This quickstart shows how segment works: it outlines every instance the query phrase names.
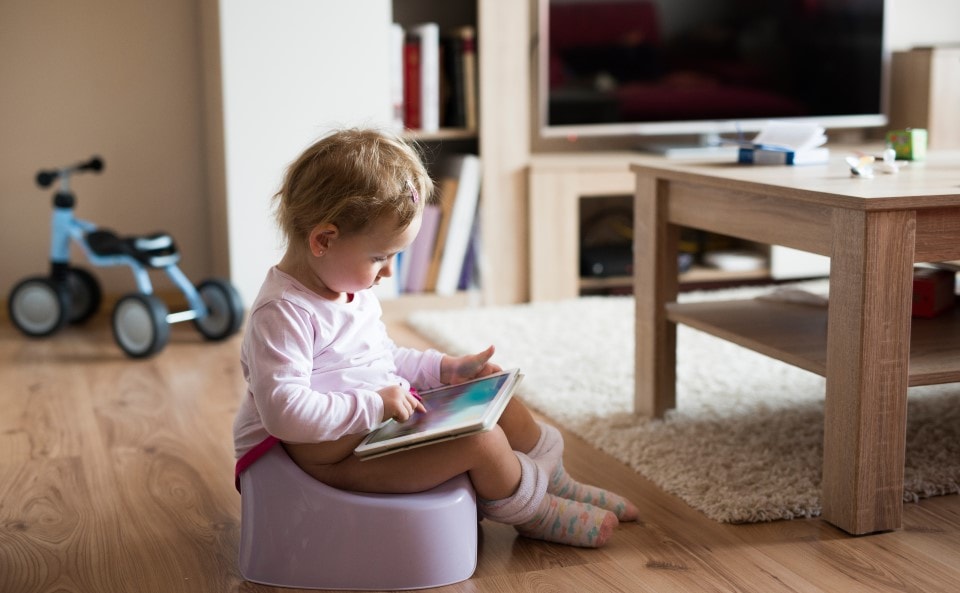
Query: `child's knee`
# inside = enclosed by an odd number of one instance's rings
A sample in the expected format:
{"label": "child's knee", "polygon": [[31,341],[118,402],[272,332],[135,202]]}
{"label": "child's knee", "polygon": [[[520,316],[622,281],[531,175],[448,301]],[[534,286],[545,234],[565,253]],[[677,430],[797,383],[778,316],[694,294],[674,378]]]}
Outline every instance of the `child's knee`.
{"label": "child's knee", "polygon": [[496,457],[514,453],[503,430],[498,426],[494,426],[491,430],[471,436],[472,444],[478,455],[484,457]]}

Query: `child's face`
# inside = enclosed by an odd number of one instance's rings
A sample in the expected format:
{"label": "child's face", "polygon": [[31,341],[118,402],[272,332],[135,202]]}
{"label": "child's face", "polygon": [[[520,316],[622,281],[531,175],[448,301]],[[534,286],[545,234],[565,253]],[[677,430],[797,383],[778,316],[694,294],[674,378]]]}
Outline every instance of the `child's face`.
{"label": "child's face", "polygon": [[364,232],[346,235],[336,234],[328,241],[322,256],[313,258],[313,270],[317,277],[327,289],[335,293],[351,293],[370,288],[379,283],[382,278],[391,277],[396,254],[407,248],[417,235],[421,222],[419,215],[405,228],[397,230],[395,221],[388,217],[374,223]]}

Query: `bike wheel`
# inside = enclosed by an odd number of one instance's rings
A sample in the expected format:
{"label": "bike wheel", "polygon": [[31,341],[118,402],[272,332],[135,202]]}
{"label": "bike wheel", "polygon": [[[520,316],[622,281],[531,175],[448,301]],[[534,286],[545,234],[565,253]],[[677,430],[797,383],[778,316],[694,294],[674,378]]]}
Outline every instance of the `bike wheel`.
{"label": "bike wheel", "polygon": [[99,310],[102,298],[102,292],[98,281],[91,273],[82,268],[71,268],[67,271],[66,282],[70,297],[69,322],[73,324],[79,324],[85,322]]}
{"label": "bike wheel", "polygon": [[8,311],[10,319],[19,330],[28,336],[39,337],[51,335],[60,329],[67,323],[69,306],[69,292],[65,287],[48,277],[35,276],[25,279],[16,285],[11,292],[8,302]]}
{"label": "bike wheel", "polygon": [[195,319],[194,323],[198,331],[209,340],[222,340],[236,333],[242,324],[244,312],[243,304],[238,292],[230,283],[219,279],[208,279],[203,281],[197,286],[197,290],[207,309],[207,313],[204,317]]}
{"label": "bike wheel", "polygon": [[112,320],[113,335],[120,348],[129,356],[135,358],[142,358],[150,356],[162,350],[168,342],[170,329],[166,318],[168,311],[166,306],[157,296],[137,293],[124,296],[118,301],[113,311]]}

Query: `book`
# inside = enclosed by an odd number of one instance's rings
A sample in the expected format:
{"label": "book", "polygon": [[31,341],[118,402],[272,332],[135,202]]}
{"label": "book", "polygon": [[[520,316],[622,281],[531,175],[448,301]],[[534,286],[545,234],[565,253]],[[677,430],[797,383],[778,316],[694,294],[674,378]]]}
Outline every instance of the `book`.
{"label": "book", "polygon": [[761,131],[753,138],[752,145],[756,147],[776,148],[797,151],[806,151],[822,146],[827,141],[824,128],[816,123],[799,122],[772,121],[767,123]]}
{"label": "book", "polygon": [[439,130],[440,124],[440,76],[439,53],[440,38],[439,33],[439,24],[432,22],[426,22],[411,27],[409,31],[419,39],[420,51],[420,71],[419,75],[420,87],[420,122],[419,129],[428,132],[433,132]]}
{"label": "book", "polygon": [[408,129],[419,129],[421,125],[421,83],[420,79],[421,71],[421,46],[419,36],[408,31],[405,36],[404,47],[403,82],[404,103],[403,108],[403,126]]}
{"label": "book", "polygon": [[821,164],[829,162],[829,148],[823,147],[801,150],[793,150],[782,148],[759,146],[753,147],[741,147],[738,151],[738,162],[743,164],[766,165],[800,165]]}
{"label": "book", "polygon": [[476,130],[478,126],[478,97],[476,39],[476,34],[473,26],[465,26],[457,29],[456,34],[462,39],[462,52],[465,116],[465,125],[468,130]]}
{"label": "book", "polygon": [[423,214],[421,227],[414,241],[406,251],[406,255],[404,259],[406,270],[403,285],[404,292],[425,292],[428,272],[433,253],[440,222],[441,211],[439,206],[430,204],[425,206]]}
{"label": "book", "polygon": [[737,161],[744,164],[767,165],[788,165],[821,164],[829,161],[829,150],[822,145],[827,141],[823,128],[817,124],[802,122],[784,122],[774,121],[767,124],[754,138],[751,142],[741,143],[738,150]]}
{"label": "book", "polygon": [[479,216],[475,216],[470,238],[462,267],[458,284],[458,290],[466,291],[476,288],[480,286],[480,268],[478,260],[480,255]]}
{"label": "book", "polygon": [[480,157],[470,154],[456,156],[457,187],[443,245],[443,251],[436,283],[436,292],[441,295],[451,295],[456,293],[462,267],[472,232],[480,194]]}
{"label": "book", "polygon": [[447,91],[445,95],[444,112],[442,123],[444,127],[455,128],[466,128],[466,103],[463,56],[464,43],[462,37],[454,32],[446,35],[443,40],[442,63],[442,77],[445,81]]}
{"label": "book", "polygon": [[458,384],[445,386],[417,394],[427,411],[414,413],[412,417],[403,422],[388,420],[368,435],[353,452],[362,459],[368,459],[490,430],[496,424],[524,375],[517,369],[510,369]]}
{"label": "book", "polygon": [[424,285],[424,292],[435,292],[451,216],[459,182],[457,169],[455,165],[458,159],[452,159],[446,163],[446,169],[439,183],[439,198],[438,202],[439,212],[438,227]]}
{"label": "book", "polygon": [[439,111],[438,115],[439,127],[446,127],[447,110],[449,105],[450,95],[450,81],[446,64],[449,47],[442,36],[439,43],[438,64],[439,62],[438,105]]}

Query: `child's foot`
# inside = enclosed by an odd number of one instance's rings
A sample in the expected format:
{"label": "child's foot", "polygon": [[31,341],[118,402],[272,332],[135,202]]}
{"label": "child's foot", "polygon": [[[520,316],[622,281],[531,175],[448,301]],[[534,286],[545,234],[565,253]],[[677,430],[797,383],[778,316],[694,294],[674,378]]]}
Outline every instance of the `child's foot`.
{"label": "child's foot", "polygon": [[616,494],[597,487],[579,483],[567,474],[561,462],[556,468],[552,474],[548,485],[547,492],[565,499],[586,503],[613,512],[620,521],[636,521],[639,514],[637,507],[628,500]]}
{"label": "child's foot", "polygon": [[580,502],[546,494],[532,520],[514,527],[524,537],[581,547],[596,548],[603,546],[611,536],[618,523],[616,516],[609,511]]}

